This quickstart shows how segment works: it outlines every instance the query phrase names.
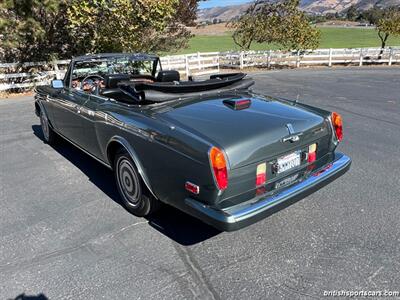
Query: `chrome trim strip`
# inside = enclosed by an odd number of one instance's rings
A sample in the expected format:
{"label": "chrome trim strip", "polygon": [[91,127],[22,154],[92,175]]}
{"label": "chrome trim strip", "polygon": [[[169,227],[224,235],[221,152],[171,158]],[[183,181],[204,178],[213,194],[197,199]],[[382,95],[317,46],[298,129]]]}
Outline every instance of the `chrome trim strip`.
{"label": "chrome trim strip", "polygon": [[224,210],[216,210],[193,199],[189,198],[185,199],[185,203],[201,213],[216,221],[224,223],[233,224],[253,217],[260,213],[273,207],[297,195],[306,190],[315,186],[349,166],[351,163],[351,159],[347,156],[341,153],[336,153],[336,160],[329,164],[324,168],[317,170],[313,173],[305,180],[290,187],[274,195],[263,198],[254,203],[240,204]]}

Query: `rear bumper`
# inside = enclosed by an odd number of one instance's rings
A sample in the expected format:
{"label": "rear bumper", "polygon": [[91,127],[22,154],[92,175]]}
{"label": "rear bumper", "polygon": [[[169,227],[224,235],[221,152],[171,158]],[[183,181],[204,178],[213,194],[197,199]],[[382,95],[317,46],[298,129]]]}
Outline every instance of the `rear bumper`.
{"label": "rear bumper", "polygon": [[185,199],[185,203],[189,209],[190,213],[207,223],[221,230],[228,231],[236,230],[258,221],[288,206],[312,193],[326,185],[342,175],[349,170],[351,163],[351,159],[347,156],[341,153],[335,153],[335,157],[333,161],[322,169],[316,171],[304,180],[291,186],[284,190],[276,194],[261,198],[254,202],[250,201],[243,204],[236,205],[223,210],[218,210],[202,203],[191,198]]}

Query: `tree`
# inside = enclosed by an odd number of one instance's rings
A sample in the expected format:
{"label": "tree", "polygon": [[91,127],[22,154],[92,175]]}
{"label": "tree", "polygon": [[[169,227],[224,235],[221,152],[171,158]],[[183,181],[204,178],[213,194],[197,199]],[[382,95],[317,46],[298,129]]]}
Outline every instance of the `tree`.
{"label": "tree", "polygon": [[48,60],[57,55],[64,56],[71,55],[73,50],[69,47],[72,39],[67,29],[66,9],[67,5],[67,1],[51,0],[44,1],[36,0],[5,0],[0,3],[0,31],[3,35],[0,35],[2,57],[0,59],[8,61]]}
{"label": "tree", "polygon": [[360,14],[360,18],[366,20],[371,24],[376,26],[377,33],[381,43],[381,50],[378,58],[381,59],[383,53],[383,49],[386,47],[387,41],[390,35],[400,35],[400,9],[397,7],[391,7],[384,9],[374,7]]}
{"label": "tree", "polygon": [[157,43],[159,39],[159,34],[165,31],[175,12],[174,6],[178,4],[178,0],[167,0],[163,1],[151,0],[139,0],[135,1],[119,0],[108,1],[108,0],[73,0],[67,12],[70,23],[69,27],[81,52],[117,52],[148,51],[157,48]]}
{"label": "tree", "polygon": [[293,50],[301,50],[309,48],[314,48],[318,47],[320,37],[320,33],[316,28],[311,26],[309,21],[304,13],[299,10],[299,0],[286,0],[282,2],[272,2],[264,0],[257,0],[248,9],[245,14],[240,17],[238,21],[234,21],[228,24],[234,29],[233,40],[241,49],[248,50],[253,42],[264,43],[275,43],[286,49]]}
{"label": "tree", "polygon": [[195,26],[195,21],[197,17],[197,0],[179,0],[177,5],[174,8],[175,12],[169,22],[169,23],[164,31],[159,33],[154,41],[155,48],[154,46],[150,51],[158,52],[163,51],[175,51],[179,49],[186,48],[188,44],[189,39],[193,36],[186,26]]}
{"label": "tree", "polygon": [[379,20],[383,17],[384,11],[384,10],[379,8],[375,6],[375,7],[369,9],[361,13],[359,18],[363,20],[365,20],[369,22],[370,24],[375,25],[377,24]]}
{"label": "tree", "polygon": [[351,20],[352,21],[356,20],[356,18],[357,18],[359,14],[357,9],[355,5],[351,5],[347,10],[346,12],[346,16],[347,20]]}
{"label": "tree", "polygon": [[383,50],[386,46],[387,40],[390,35],[400,35],[400,10],[397,8],[388,8],[383,15],[383,17],[378,20],[376,26],[377,32],[378,30],[378,35],[381,41],[381,50],[379,55],[379,59],[381,59],[383,52]]}
{"label": "tree", "polygon": [[232,21],[228,23],[228,26],[234,29],[232,37],[236,45],[237,45],[244,50],[248,50],[255,39],[256,35],[260,29],[259,29],[261,18],[259,12],[259,5],[260,5],[259,1],[255,1],[247,10],[246,13],[237,20]]}
{"label": "tree", "polygon": [[304,18],[304,15],[300,14],[296,14],[289,17],[286,24],[291,24],[283,28],[283,34],[279,43],[286,49],[302,50],[307,49],[316,49],[319,45],[320,35],[320,31],[311,26],[310,25],[307,19]]}
{"label": "tree", "polygon": [[197,0],[82,0],[1,0],[0,5],[0,60],[21,62],[28,61],[48,60],[54,58],[69,58],[74,55],[97,52],[120,51],[128,52],[151,51],[155,52],[175,50],[186,46],[191,35],[186,26],[192,26],[196,18]]}
{"label": "tree", "polygon": [[[198,4],[199,0],[180,0],[178,5],[176,9],[175,17],[178,22],[186,26],[194,26],[196,25],[195,21],[197,17]],[[203,1],[205,0],[200,0]]]}

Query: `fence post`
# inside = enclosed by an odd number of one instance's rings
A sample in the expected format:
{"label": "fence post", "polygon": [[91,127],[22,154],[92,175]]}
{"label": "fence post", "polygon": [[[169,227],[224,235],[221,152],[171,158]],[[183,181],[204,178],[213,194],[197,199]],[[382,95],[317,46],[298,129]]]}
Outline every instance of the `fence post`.
{"label": "fence post", "polygon": [[187,78],[188,80],[190,75],[189,60],[188,55],[185,55],[185,70]]}
{"label": "fence post", "polygon": [[329,61],[328,66],[331,67],[332,67],[332,55],[333,51],[331,47],[329,50]]}
{"label": "fence post", "polygon": [[296,68],[299,68],[300,66],[300,50],[298,50],[296,56],[297,54],[296,63]]}
{"label": "fence post", "polygon": [[389,56],[389,60],[388,65],[391,66],[392,65],[393,55],[393,48],[390,48]]}
{"label": "fence post", "polygon": [[240,53],[240,69],[242,70],[244,67],[244,53],[242,50]]}
{"label": "fence post", "polygon": [[198,67],[199,72],[201,69],[200,54],[200,52],[197,52]]}
{"label": "fence post", "polygon": [[360,49],[360,55],[359,62],[359,66],[362,66],[363,64],[363,51],[364,50]]}
{"label": "fence post", "polygon": [[271,50],[268,50],[267,55],[267,68],[270,68],[271,64]]}
{"label": "fence post", "polygon": [[218,53],[217,58],[217,62],[218,74],[220,71],[220,56]]}

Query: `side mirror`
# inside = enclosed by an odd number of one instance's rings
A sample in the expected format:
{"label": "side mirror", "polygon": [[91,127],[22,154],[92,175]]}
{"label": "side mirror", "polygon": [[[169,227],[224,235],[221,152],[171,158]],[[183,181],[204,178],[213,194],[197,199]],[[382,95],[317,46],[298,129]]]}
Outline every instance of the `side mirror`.
{"label": "side mirror", "polygon": [[61,89],[65,86],[64,85],[62,80],[52,80],[52,83],[51,81],[52,88],[57,89]]}

